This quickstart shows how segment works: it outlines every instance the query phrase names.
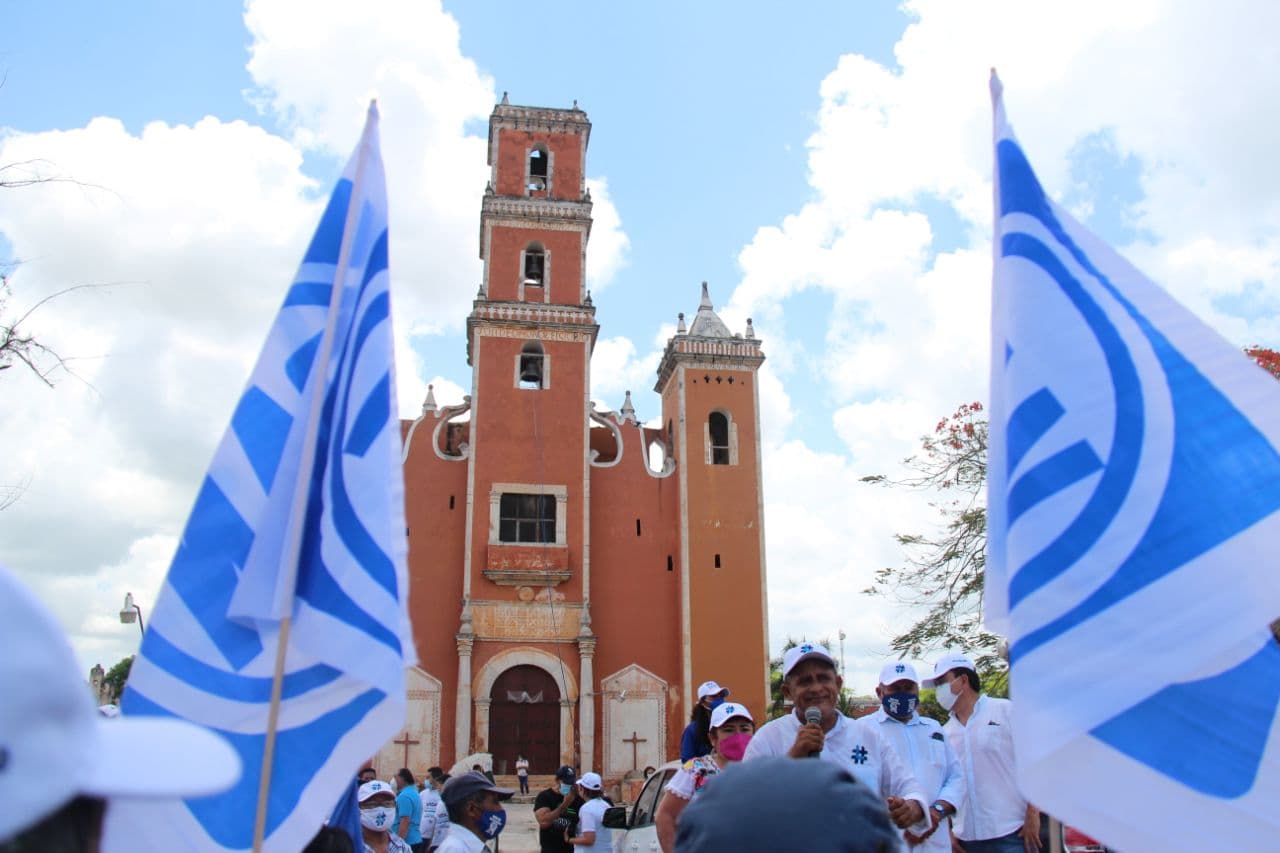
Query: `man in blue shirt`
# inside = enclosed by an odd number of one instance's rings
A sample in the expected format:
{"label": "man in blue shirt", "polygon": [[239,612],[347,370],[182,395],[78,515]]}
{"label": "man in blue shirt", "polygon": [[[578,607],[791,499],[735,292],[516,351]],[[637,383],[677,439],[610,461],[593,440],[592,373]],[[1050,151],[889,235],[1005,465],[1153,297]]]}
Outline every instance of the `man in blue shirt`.
{"label": "man in blue shirt", "polygon": [[425,848],[420,830],[422,814],[422,803],[412,772],[407,768],[401,768],[397,774],[398,792],[396,796],[396,833],[407,842],[414,853],[423,853]]}

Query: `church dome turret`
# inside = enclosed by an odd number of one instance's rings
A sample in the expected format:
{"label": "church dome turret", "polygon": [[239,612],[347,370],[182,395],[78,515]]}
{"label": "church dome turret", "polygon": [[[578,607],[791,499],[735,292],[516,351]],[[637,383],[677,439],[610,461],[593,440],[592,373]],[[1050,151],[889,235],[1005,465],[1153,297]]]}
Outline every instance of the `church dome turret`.
{"label": "church dome turret", "polygon": [[710,298],[707,282],[703,281],[702,286],[701,301],[696,315],[687,333],[692,336],[719,338],[733,338],[732,334],[726,325],[715,312]]}

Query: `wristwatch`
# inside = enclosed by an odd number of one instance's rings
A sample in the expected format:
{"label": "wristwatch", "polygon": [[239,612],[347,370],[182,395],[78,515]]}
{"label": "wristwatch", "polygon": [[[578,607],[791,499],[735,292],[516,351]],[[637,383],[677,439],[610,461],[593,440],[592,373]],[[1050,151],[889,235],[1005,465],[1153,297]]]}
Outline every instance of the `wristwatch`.
{"label": "wristwatch", "polygon": [[932,804],[931,809],[937,813],[940,819],[945,819],[949,813],[947,808],[942,802],[936,802]]}

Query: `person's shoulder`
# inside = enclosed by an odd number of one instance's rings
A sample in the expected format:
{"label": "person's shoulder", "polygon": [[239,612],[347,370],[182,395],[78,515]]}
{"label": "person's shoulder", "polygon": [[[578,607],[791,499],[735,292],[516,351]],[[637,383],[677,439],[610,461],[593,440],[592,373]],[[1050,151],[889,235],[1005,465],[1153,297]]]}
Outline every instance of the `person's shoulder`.
{"label": "person's shoulder", "polygon": [[562,796],[558,792],[548,788],[541,791],[536,795],[534,802],[535,808],[549,807],[554,808],[558,803],[558,799]]}
{"label": "person's shoulder", "polygon": [[919,724],[923,726],[930,731],[939,731],[942,729],[942,725],[934,718],[922,715],[918,715]]}

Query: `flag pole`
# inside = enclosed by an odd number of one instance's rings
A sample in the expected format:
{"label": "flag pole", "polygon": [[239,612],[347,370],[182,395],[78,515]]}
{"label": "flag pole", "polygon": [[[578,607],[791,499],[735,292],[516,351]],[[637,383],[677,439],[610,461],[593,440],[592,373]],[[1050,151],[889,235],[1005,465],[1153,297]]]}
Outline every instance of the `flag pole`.
{"label": "flag pole", "polygon": [[314,362],[312,392],[291,509],[287,548],[281,562],[281,570],[290,573],[287,609],[280,621],[260,778],[254,829],[253,852],[260,853],[264,841],[269,790],[272,773],[283,678],[293,606],[292,600],[304,530],[305,508],[314,467],[320,417],[338,313],[341,303],[356,223],[360,212],[365,168],[368,155],[370,126],[377,116],[376,99],[371,101],[361,140],[336,268],[334,275],[326,324]]}

